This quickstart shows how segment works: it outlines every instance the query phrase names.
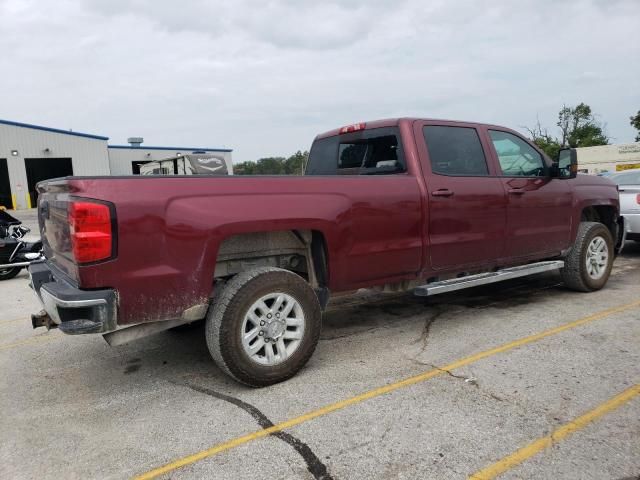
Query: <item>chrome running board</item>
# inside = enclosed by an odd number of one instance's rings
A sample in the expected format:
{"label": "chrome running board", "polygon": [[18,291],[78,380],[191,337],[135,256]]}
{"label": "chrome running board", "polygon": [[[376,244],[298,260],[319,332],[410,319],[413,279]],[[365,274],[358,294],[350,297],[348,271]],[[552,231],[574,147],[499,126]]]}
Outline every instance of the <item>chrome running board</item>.
{"label": "chrome running board", "polygon": [[497,271],[465,276],[458,278],[435,282],[420,286],[414,289],[415,296],[429,296],[497,282],[563,268],[565,262],[559,261],[545,261],[514,267],[507,268]]}

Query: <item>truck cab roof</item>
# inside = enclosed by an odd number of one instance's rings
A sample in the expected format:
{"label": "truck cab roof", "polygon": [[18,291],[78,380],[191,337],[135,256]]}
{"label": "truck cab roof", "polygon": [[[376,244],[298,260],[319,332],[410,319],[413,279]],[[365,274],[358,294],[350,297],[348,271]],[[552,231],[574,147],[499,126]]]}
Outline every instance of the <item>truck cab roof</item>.
{"label": "truck cab roof", "polygon": [[400,117],[396,118],[388,118],[356,123],[337,128],[318,134],[315,139],[321,139],[349,132],[378,128],[393,127],[397,127],[404,123],[410,124],[416,121],[429,122],[437,122],[448,125],[480,126],[505,130],[505,127],[485,123],[454,120],[432,118],[416,117]]}

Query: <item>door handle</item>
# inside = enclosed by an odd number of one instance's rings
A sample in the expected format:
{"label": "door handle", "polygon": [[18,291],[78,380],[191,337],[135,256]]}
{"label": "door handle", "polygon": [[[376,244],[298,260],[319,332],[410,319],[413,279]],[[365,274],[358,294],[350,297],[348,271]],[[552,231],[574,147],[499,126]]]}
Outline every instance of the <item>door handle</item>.
{"label": "door handle", "polygon": [[512,188],[508,189],[508,191],[509,194],[521,195],[525,193],[525,190],[518,188]]}
{"label": "door handle", "polygon": [[436,190],[431,193],[432,196],[449,197],[454,195],[454,192],[448,189],[440,189]]}

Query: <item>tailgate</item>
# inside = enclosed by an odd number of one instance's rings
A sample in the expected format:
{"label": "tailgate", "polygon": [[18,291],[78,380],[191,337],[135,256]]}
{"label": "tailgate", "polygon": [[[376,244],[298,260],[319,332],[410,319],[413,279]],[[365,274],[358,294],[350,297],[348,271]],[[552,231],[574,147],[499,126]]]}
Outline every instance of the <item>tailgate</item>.
{"label": "tailgate", "polygon": [[66,180],[57,180],[38,184],[38,214],[39,228],[43,244],[44,253],[48,261],[52,263],[65,273],[72,279],[77,280],[77,266],[73,260],[69,221],[68,216],[69,194],[70,187]]}

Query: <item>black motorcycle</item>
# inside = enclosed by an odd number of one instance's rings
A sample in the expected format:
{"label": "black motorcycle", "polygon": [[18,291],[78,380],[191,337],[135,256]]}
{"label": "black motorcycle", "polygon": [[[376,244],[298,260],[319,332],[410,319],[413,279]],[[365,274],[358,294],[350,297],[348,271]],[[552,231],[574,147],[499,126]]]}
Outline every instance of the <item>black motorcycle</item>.
{"label": "black motorcycle", "polygon": [[3,210],[0,210],[0,280],[5,280],[13,278],[19,273],[21,269],[27,267],[32,263],[45,260],[42,251],[42,241],[28,242],[23,240],[24,236],[31,231],[20,224],[23,223]]}

